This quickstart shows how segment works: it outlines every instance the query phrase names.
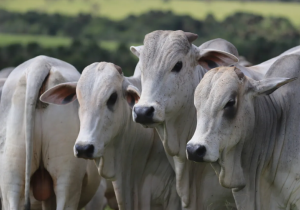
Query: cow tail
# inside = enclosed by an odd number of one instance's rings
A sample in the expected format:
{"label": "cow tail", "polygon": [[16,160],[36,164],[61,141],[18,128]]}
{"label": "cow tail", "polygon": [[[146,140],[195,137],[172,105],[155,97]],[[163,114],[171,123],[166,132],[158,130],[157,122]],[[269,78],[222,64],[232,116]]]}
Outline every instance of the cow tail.
{"label": "cow tail", "polygon": [[30,210],[30,188],[31,168],[33,148],[33,139],[34,127],[35,111],[40,89],[43,83],[50,71],[51,67],[50,65],[45,63],[46,62],[42,62],[36,65],[34,64],[29,67],[27,74],[25,104],[25,133],[26,155],[26,161],[25,184],[25,205],[24,210]]}

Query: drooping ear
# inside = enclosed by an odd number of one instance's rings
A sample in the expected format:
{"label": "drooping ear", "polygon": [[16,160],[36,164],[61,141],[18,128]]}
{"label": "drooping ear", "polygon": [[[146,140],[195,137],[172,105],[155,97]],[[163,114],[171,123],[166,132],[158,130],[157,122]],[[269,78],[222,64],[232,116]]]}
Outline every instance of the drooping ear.
{"label": "drooping ear", "polygon": [[5,83],[6,79],[7,78],[3,79],[1,77],[0,82],[0,100],[1,102],[2,89]]}
{"label": "drooping ear", "polygon": [[277,89],[282,86],[297,79],[298,78],[267,78],[269,79],[265,79],[258,81],[256,81],[252,79],[249,79],[250,84],[249,88],[253,91],[255,95],[268,95],[272,93]]}
{"label": "drooping ear", "polygon": [[208,70],[215,68],[219,66],[228,66],[238,62],[239,61],[237,57],[234,55],[230,53],[224,51],[213,49],[201,49],[199,53],[198,62],[201,66]]}
{"label": "drooping ear", "polygon": [[69,82],[67,83],[63,83],[55,86],[51,88],[44,93],[40,96],[40,100],[45,103],[52,104],[64,105],[72,102],[76,100],[77,99],[76,90],[77,82]]}
{"label": "drooping ear", "polygon": [[140,92],[136,87],[132,85],[128,85],[126,89],[126,93],[125,94],[126,100],[130,107],[133,108],[133,107],[137,102],[138,104],[138,102],[140,98]]}
{"label": "drooping ear", "polygon": [[130,50],[136,57],[137,55],[138,59],[141,53],[141,51],[142,51],[144,46],[142,45],[140,46],[136,46],[138,47],[132,46],[131,45]]}

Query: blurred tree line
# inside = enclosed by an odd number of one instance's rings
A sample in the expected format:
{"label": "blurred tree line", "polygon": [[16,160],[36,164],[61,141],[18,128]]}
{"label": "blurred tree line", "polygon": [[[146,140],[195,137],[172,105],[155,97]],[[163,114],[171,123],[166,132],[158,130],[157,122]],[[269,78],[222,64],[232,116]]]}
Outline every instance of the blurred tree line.
{"label": "blurred tree line", "polygon": [[[37,44],[32,43],[25,46],[17,44],[0,48],[0,68],[13,65],[15,66],[24,61],[34,56],[41,54],[52,56],[71,63],[81,71],[84,67],[93,62],[100,61],[108,61],[113,62],[123,67],[127,75],[131,75],[137,61],[131,54],[126,43],[142,43],[143,39],[146,34],[155,30],[182,30],[197,33],[199,37],[195,44],[198,45],[210,39],[219,38],[223,38],[233,43],[238,49],[240,54],[254,64],[264,61],[277,55],[288,49],[300,44],[300,31],[293,26],[290,21],[284,18],[272,17],[265,17],[258,15],[243,13],[236,13],[228,17],[222,21],[217,21],[213,15],[208,15],[205,20],[200,21],[186,15],[182,16],[170,12],[152,11],[138,16],[132,15],[120,21],[115,21],[102,17],[94,17],[88,14],[80,14],[75,17],[66,16],[59,14],[46,14],[35,12],[17,13],[0,10],[0,33],[27,34],[58,36],[70,37],[74,39],[73,43],[68,47],[48,48],[43,48]],[[105,42],[105,40],[112,40],[120,43],[118,48],[114,51],[107,51],[98,46],[98,41]]]}
{"label": "blurred tree line", "polygon": [[102,62],[100,61],[112,62],[122,67],[124,74],[128,76],[132,75],[134,71],[138,59],[131,54],[127,45],[120,43],[115,51],[109,51],[100,47],[96,41],[83,42],[75,38],[69,47],[62,46],[53,48],[42,48],[39,44],[35,43],[30,43],[25,46],[17,43],[9,45],[4,47],[0,47],[0,70],[6,67],[17,66],[27,60],[39,55],[45,55],[60,59],[69,63],[75,66],[80,73],[87,66],[95,62]]}

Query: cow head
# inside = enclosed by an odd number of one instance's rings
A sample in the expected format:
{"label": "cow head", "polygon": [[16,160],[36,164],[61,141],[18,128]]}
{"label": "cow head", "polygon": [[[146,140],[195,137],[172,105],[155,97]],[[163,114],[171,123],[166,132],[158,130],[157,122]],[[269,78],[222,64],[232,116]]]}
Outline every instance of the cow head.
{"label": "cow head", "polygon": [[232,188],[240,188],[244,186],[245,182],[241,162],[241,154],[244,141],[252,135],[255,124],[254,100],[257,96],[269,94],[281,86],[293,80],[285,78],[272,78],[256,81],[245,76],[240,70],[235,67],[221,67],[208,71],[196,89],[194,102],[197,110],[197,126],[194,135],[187,145],[187,155],[188,159],[198,162],[204,161],[207,162],[214,162],[218,161],[221,167],[221,171],[219,177],[222,186]]}
{"label": "cow head", "polygon": [[[138,123],[152,127],[163,127],[165,122],[169,121],[171,118],[175,118],[187,104],[193,104],[193,94],[197,84],[199,83],[200,75],[195,69],[200,68],[199,64],[208,69],[221,65],[226,65],[235,63],[239,60],[232,54],[227,51],[237,53],[236,49],[229,43],[224,40],[219,39],[208,42],[199,47],[192,45],[192,42],[197,39],[197,35],[191,33],[180,31],[156,31],[146,35],[143,46],[137,47],[131,47],[131,51],[140,58],[141,85],[143,90],[139,102],[134,106],[133,113],[133,119]],[[174,139],[173,142],[164,142],[165,149],[172,156],[179,154],[179,145],[181,144]],[[184,158],[185,147],[182,147],[183,155]],[[162,132],[159,131],[161,137]],[[169,141],[167,138],[165,141]]]}
{"label": "cow head", "polygon": [[131,85],[130,80],[124,77],[121,68],[111,63],[102,62],[100,63],[95,63],[85,68],[78,82],[79,83],[69,83],[61,84],[47,91],[41,96],[41,100],[47,103],[64,104],[71,102],[77,98],[80,106],[79,107],[80,131],[74,147],[74,153],[76,157],[88,159],[96,159],[99,167],[100,167],[100,160],[104,155],[112,151],[114,146],[118,142],[114,142],[120,134],[121,136],[123,127],[124,116],[131,116],[131,109],[128,109],[128,106],[132,107],[138,99],[138,89]]}

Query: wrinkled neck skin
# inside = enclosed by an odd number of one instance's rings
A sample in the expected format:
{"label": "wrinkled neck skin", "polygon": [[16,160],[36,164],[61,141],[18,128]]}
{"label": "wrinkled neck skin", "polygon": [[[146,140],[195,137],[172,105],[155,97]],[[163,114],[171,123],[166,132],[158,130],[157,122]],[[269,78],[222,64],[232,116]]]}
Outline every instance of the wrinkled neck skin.
{"label": "wrinkled neck skin", "polygon": [[[241,189],[233,189],[233,193],[235,198],[238,209],[248,210],[283,209],[300,209],[299,199],[300,197],[300,183],[296,181],[300,176],[299,166],[294,163],[299,163],[299,144],[294,141],[298,138],[292,135],[299,130],[299,125],[292,124],[299,115],[297,112],[294,116],[289,116],[288,112],[282,111],[296,108],[292,105],[299,104],[300,100],[296,99],[299,102],[293,103],[290,107],[284,102],[289,100],[289,93],[285,92],[285,96],[281,96],[281,100],[274,100],[279,97],[280,92],[276,92],[271,95],[263,97],[257,97],[254,102],[255,112],[255,127],[251,135],[244,139],[244,143],[242,151],[242,162],[243,174],[245,181],[245,187]],[[291,127],[292,129],[286,130]]]}
{"label": "wrinkled neck skin", "polygon": [[[194,92],[191,92],[185,103],[178,114],[172,116],[172,118],[168,119],[162,124],[156,127],[161,139],[165,145],[167,141],[173,142],[178,141],[180,145],[179,153],[173,157],[175,173],[176,173],[176,185],[179,196],[181,197],[182,205],[185,209],[201,210],[212,209],[225,209],[225,204],[234,205],[232,194],[230,190],[224,188],[219,185],[218,178],[209,163],[195,163],[186,159],[186,145],[193,135],[196,128],[196,109],[194,105]],[[191,81],[193,86],[193,90],[195,90],[206,71],[202,67],[197,66],[194,72],[194,81]]]}
{"label": "wrinkled neck skin", "polygon": [[[113,184],[120,210],[129,210],[136,209],[135,207],[139,197],[138,189],[142,174],[145,169],[148,157],[152,147],[154,133],[152,129],[140,129],[140,125],[133,122],[131,115],[131,111],[128,105],[124,103],[124,110],[120,123],[121,126],[118,134],[106,148],[103,157],[103,163],[101,173],[102,176],[113,181]],[[142,135],[144,138],[140,139]]]}

